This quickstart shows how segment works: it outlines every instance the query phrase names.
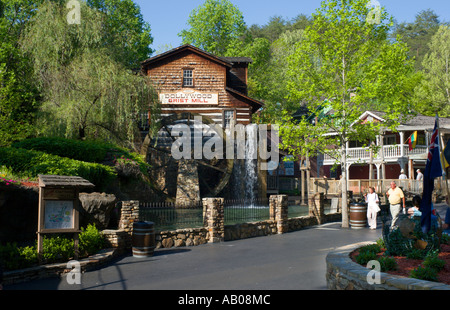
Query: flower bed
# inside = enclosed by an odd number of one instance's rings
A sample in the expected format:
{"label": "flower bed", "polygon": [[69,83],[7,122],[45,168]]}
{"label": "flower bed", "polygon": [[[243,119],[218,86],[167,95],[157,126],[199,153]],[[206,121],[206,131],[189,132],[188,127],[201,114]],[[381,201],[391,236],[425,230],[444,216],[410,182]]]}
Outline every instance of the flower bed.
{"label": "flower bed", "polygon": [[[395,269],[391,270],[381,270],[384,272],[394,275],[413,278],[411,277],[427,280],[432,280],[426,277],[430,275],[435,276],[435,280],[433,281],[450,285],[450,244],[441,244],[440,252],[436,253],[438,259],[444,262],[442,268],[438,271],[437,269],[435,274],[431,269],[427,267],[426,258],[408,258],[405,256],[389,256],[394,259],[396,263]],[[360,253],[362,248],[358,248],[349,255],[354,262],[360,263],[357,258]],[[376,253],[376,259],[387,256],[385,254],[386,249],[382,247],[380,252]],[[365,266],[365,263],[360,265]]]}

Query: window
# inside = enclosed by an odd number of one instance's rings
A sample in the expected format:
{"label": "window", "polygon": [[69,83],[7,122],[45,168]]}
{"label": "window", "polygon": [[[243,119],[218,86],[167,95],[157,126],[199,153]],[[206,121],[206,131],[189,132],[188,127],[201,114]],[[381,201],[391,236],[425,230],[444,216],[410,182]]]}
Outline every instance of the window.
{"label": "window", "polygon": [[395,145],[397,144],[397,140],[396,135],[386,135],[384,138],[384,145]]}
{"label": "window", "polygon": [[190,87],[194,86],[193,83],[193,70],[189,69],[184,69],[183,72],[183,87]]}
{"label": "window", "polygon": [[223,124],[224,128],[230,128],[231,126],[231,122],[233,118],[234,120],[234,110],[225,110],[224,113],[224,119]]}

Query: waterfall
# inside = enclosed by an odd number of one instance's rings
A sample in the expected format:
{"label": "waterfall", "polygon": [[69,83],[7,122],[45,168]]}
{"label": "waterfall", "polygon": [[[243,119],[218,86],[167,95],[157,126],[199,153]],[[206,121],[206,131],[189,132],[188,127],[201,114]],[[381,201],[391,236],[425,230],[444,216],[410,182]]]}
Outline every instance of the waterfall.
{"label": "waterfall", "polygon": [[245,179],[241,180],[241,182],[244,182],[245,192],[245,198],[247,201],[251,201],[251,205],[256,204],[258,179],[257,168],[257,139],[258,135],[257,126],[254,124],[247,126],[246,131],[247,135],[246,144],[245,169]]}

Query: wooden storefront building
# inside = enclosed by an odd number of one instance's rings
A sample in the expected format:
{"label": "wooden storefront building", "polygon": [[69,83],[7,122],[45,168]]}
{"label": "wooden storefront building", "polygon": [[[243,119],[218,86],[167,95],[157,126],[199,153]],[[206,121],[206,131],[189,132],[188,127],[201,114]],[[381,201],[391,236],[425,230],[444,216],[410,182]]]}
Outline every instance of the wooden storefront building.
{"label": "wooden storefront building", "polygon": [[157,89],[161,104],[161,116],[165,117],[171,114],[186,112],[195,113],[208,118],[225,127],[229,126],[231,119],[234,119],[236,123],[246,125],[252,122],[252,115],[262,107],[263,103],[248,96],[247,87],[247,79],[248,65],[253,61],[246,57],[218,57],[191,45],[184,45],[153,57],[142,62],[142,70],[153,82]]}

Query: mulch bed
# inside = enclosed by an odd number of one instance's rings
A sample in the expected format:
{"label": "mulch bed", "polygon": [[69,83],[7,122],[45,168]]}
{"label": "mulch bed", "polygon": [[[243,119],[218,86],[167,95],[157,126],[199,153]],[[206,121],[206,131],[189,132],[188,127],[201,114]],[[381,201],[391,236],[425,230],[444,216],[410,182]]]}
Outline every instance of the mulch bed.
{"label": "mulch bed", "polygon": [[[397,263],[397,270],[386,271],[386,273],[399,276],[409,277],[410,272],[416,268],[423,263],[423,260],[413,259],[407,259],[406,257],[398,256],[393,256]],[[442,260],[446,261],[446,264],[442,270],[438,274],[438,282],[450,285],[450,245],[446,244],[441,244],[441,251],[438,256]],[[350,256],[353,261],[356,262],[355,257],[359,254],[359,250],[355,250]],[[384,248],[381,252],[376,255],[382,256],[386,250]]]}

